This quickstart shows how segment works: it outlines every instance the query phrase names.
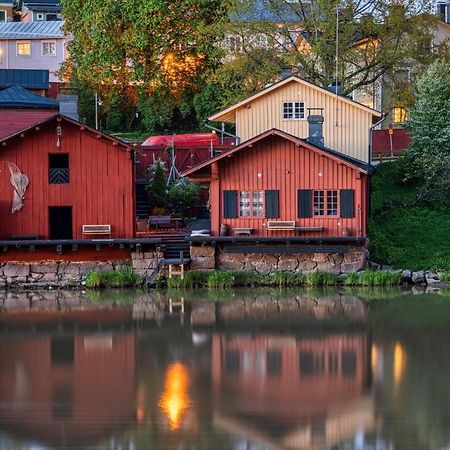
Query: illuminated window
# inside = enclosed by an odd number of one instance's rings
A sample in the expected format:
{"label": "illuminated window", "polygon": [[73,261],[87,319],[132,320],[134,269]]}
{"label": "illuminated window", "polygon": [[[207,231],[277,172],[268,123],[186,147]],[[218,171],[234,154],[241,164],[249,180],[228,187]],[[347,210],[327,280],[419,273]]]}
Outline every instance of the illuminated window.
{"label": "illuminated window", "polygon": [[30,42],[17,42],[16,46],[17,52],[17,56],[30,56],[31,54],[31,46]]}
{"label": "illuminated window", "polygon": [[313,192],[313,216],[338,216],[338,190],[317,190]]}
{"label": "illuminated window", "polygon": [[398,106],[399,107],[394,107],[393,112],[393,122],[396,123],[404,123],[407,119],[408,115],[407,111],[404,107]]}
{"label": "illuminated window", "polygon": [[283,105],[283,119],[288,120],[300,120],[305,118],[305,106],[304,102],[284,102]]}

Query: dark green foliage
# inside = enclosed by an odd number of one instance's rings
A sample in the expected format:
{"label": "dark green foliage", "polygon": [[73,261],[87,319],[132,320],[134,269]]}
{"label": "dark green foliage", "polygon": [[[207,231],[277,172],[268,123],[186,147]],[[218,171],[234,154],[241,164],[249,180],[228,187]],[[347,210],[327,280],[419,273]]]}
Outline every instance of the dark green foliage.
{"label": "dark green foliage", "polygon": [[344,280],[344,285],[361,286],[393,286],[401,284],[402,280],[402,274],[397,272],[381,271],[375,271],[365,270],[367,271],[356,273],[351,273],[347,275]]}
{"label": "dark green foliage", "polygon": [[153,175],[149,185],[145,186],[149,194],[149,198],[152,208],[165,208],[167,205],[167,185],[162,164],[158,161],[155,166]]}
{"label": "dark green foliage", "polygon": [[231,287],[235,285],[235,279],[232,273],[224,271],[214,271],[209,274],[207,281],[208,287],[213,288],[226,288]]}
{"label": "dark green foliage", "polygon": [[391,264],[397,268],[407,268],[412,270],[427,269],[450,269],[450,213],[450,206],[448,202],[433,201],[421,202],[416,202],[415,185],[413,180],[403,181],[406,163],[403,158],[395,162],[380,165],[372,178],[372,208],[369,220],[369,244],[370,258],[380,263]]}
{"label": "dark green foliage", "polygon": [[177,213],[183,216],[189,215],[190,209],[195,206],[198,199],[198,193],[199,189],[197,184],[188,182],[187,178],[181,178],[168,187],[167,201],[169,209],[173,213]]}
{"label": "dark green foliage", "polygon": [[337,276],[335,274],[323,272],[312,272],[306,276],[305,284],[312,286],[332,286],[337,284],[338,282]]}

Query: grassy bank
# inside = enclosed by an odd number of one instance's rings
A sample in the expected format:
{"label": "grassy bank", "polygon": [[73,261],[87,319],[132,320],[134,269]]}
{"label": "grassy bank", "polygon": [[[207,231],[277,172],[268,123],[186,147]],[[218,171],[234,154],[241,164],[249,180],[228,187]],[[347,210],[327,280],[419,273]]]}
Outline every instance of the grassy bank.
{"label": "grassy bank", "polygon": [[85,279],[86,287],[91,288],[120,288],[140,286],[142,285],[144,281],[142,277],[134,273],[131,267],[124,267],[117,270],[104,272],[96,270],[92,271],[87,274]]}
{"label": "grassy bank", "polygon": [[399,285],[402,281],[402,276],[400,273],[380,271],[366,271],[357,273],[352,273],[342,277],[329,273],[319,272],[315,272],[308,274],[299,274],[287,272],[280,272],[272,274],[262,274],[254,272],[234,272],[216,271],[208,272],[190,271],[185,274],[183,280],[179,277],[168,279],[168,288],[187,289],[198,287],[203,287],[224,289],[232,287],[243,286],[290,287],[297,286],[335,286],[339,284],[349,286],[390,286]]}
{"label": "grassy bank", "polygon": [[445,204],[427,203],[415,204],[415,186],[402,183],[403,170],[401,161],[390,163],[384,163],[379,166],[372,178],[372,195],[371,214],[369,219],[370,253],[370,259],[383,264],[390,264],[397,268],[407,268],[412,270],[433,269],[450,270],[450,203]]}

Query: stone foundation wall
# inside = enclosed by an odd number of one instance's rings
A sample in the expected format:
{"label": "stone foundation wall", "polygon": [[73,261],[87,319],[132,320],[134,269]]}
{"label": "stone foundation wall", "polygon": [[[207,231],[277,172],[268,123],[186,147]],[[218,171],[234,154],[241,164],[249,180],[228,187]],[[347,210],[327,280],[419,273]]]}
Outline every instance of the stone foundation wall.
{"label": "stone foundation wall", "polygon": [[164,256],[162,252],[153,251],[149,252],[144,252],[140,251],[131,253],[131,265],[135,273],[144,277],[151,277],[152,275],[156,275],[156,273],[159,263],[163,258]]}
{"label": "stone foundation wall", "polygon": [[190,251],[192,260],[191,267],[194,270],[209,270],[218,269],[234,271],[254,271],[262,273],[270,273],[278,271],[287,271],[301,273],[308,273],[316,271],[322,271],[337,274],[353,272],[360,270],[366,267],[367,263],[367,250],[363,247],[351,247],[348,253],[319,253],[279,254],[264,254],[224,253],[220,247],[206,246],[192,246]]}

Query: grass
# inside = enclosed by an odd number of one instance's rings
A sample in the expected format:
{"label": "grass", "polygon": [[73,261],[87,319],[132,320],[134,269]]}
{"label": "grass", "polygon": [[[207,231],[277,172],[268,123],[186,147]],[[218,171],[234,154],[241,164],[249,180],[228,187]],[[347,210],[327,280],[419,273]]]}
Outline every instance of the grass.
{"label": "grass", "polygon": [[94,270],[87,274],[85,279],[86,287],[91,289],[100,288],[119,288],[139,286],[143,284],[143,278],[133,272],[132,268],[126,266],[116,270],[103,272],[102,271]]}
{"label": "grass", "polygon": [[401,160],[395,162],[380,164],[372,178],[372,203],[371,216],[369,220],[369,243],[370,259],[385,264],[390,264],[397,268],[416,270],[450,270],[450,241],[448,237],[450,233],[450,206],[437,203],[414,204],[415,192],[415,186],[402,183],[403,164]]}
{"label": "grass", "polygon": [[222,288],[220,289],[232,287],[235,285],[235,278],[233,274],[229,272],[223,271],[212,271],[208,276],[207,281],[208,287],[213,288]]}
{"label": "grass", "polygon": [[401,284],[402,280],[402,274],[397,272],[383,271],[374,271],[366,270],[366,271],[355,273],[351,273],[346,275],[343,281],[344,285],[353,286],[393,286]]}
{"label": "grass", "polygon": [[445,273],[441,273],[439,276],[440,281],[445,282],[450,282],[450,272],[443,272]]}

